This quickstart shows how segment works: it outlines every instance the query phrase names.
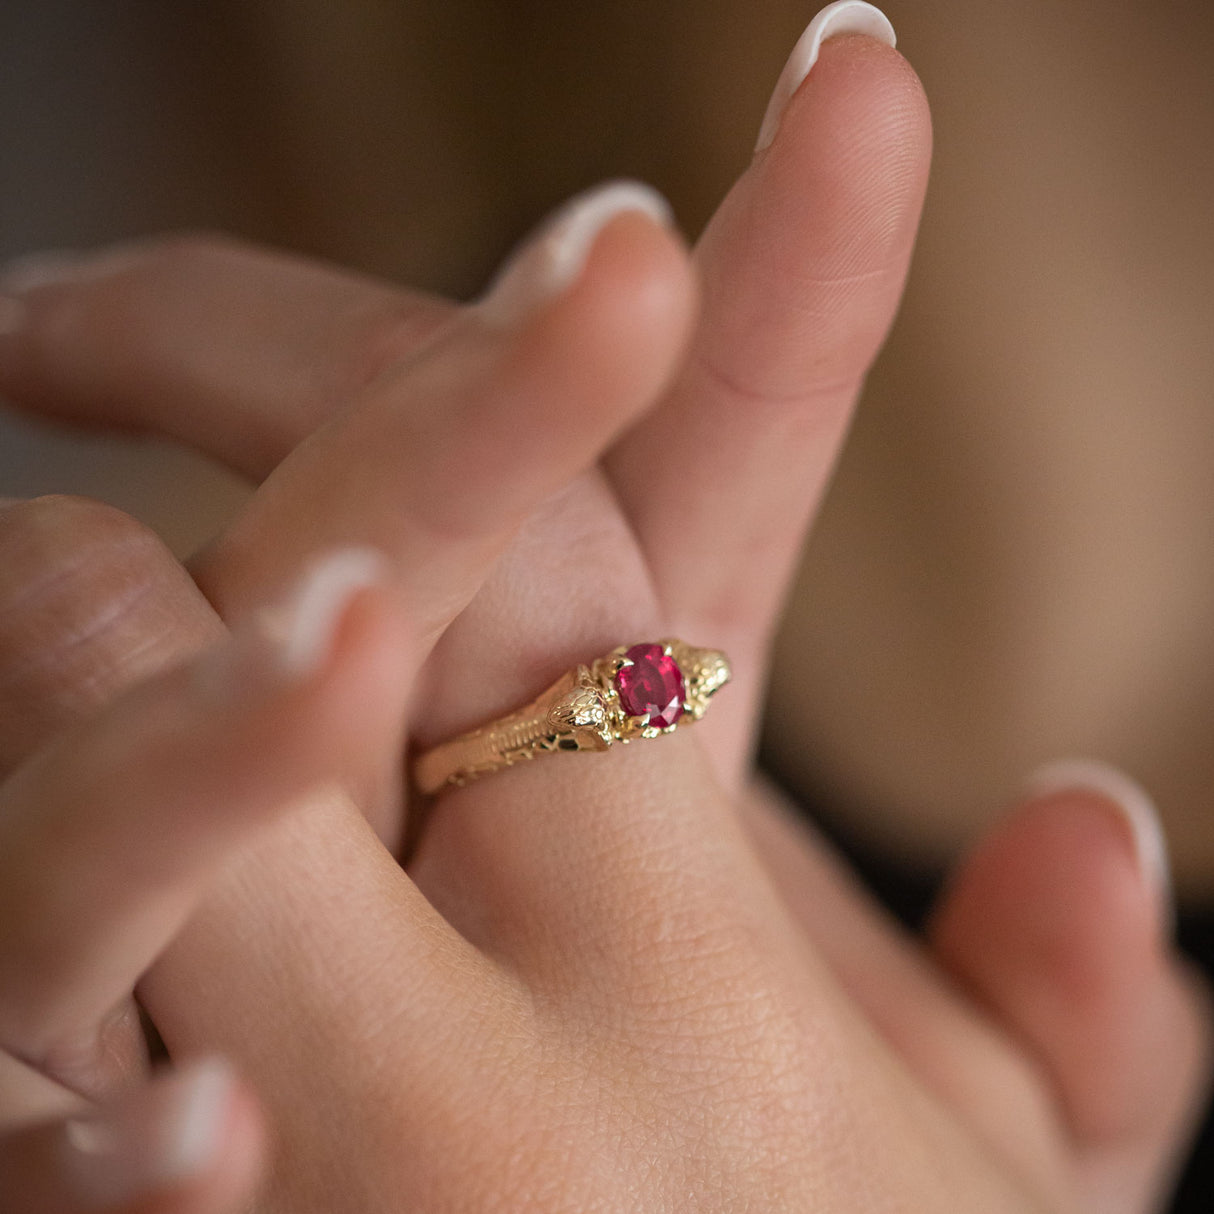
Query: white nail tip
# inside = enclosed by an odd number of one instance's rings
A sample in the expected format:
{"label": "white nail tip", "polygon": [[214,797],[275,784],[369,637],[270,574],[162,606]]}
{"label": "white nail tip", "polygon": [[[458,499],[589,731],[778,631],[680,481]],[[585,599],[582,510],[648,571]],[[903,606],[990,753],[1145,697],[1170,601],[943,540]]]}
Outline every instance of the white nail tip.
{"label": "white nail tip", "polygon": [[1030,796],[1043,797],[1070,790],[1087,790],[1099,795],[1119,807],[1130,828],[1140,869],[1164,899],[1171,899],[1171,873],[1165,834],[1152,799],[1142,787],[1120,770],[1097,760],[1085,759],[1069,759],[1050,763],[1036,771],[1027,783]]}
{"label": "white nail tip", "polygon": [[351,548],[338,551],[320,560],[309,570],[285,604],[262,614],[261,625],[277,644],[278,663],[285,673],[296,678],[306,677],[323,663],[331,649],[335,633],[346,608],[356,593],[383,581],[387,564],[380,554],[369,548]]}
{"label": "white nail tip", "polygon": [[823,42],[832,37],[847,34],[860,34],[874,38],[893,48],[897,40],[893,25],[880,9],[862,0],[838,0],[823,9],[813,18],[794,48],[777,82],[763,120],[756,145],[756,152],[766,149],[774,140],[787,104],[817,62]]}
{"label": "white nail tip", "polygon": [[614,181],[578,196],[562,206],[518,252],[510,258],[476,309],[489,323],[512,324],[544,304],[562,294],[572,286],[581,275],[600,232],[617,216],[630,212],[642,214],[661,226],[671,226],[674,218],[668,201],[652,187],[633,181]]}
{"label": "white nail tip", "polygon": [[169,1132],[160,1175],[166,1183],[181,1182],[202,1174],[212,1166],[221,1143],[223,1129],[235,1086],[235,1075],[230,1065],[220,1059],[208,1059],[195,1066],[167,1128]]}
{"label": "white nail tip", "polygon": [[554,218],[550,229],[542,241],[549,261],[552,284],[558,292],[573,283],[579,275],[599,234],[611,220],[626,212],[641,213],[663,227],[672,222],[670,205],[656,190],[640,182],[620,181],[611,183],[573,199]]}

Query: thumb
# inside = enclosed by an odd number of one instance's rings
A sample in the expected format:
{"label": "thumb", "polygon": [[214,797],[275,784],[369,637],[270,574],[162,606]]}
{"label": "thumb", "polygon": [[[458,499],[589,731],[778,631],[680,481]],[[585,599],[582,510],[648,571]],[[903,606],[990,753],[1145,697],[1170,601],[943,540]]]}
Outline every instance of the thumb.
{"label": "thumb", "polygon": [[1032,783],[1032,797],[989,834],[960,867],[934,915],[928,931],[938,959],[991,1013],[1008,1034],[1022,1042],[1051,1079],[1077,1152],[1080,1190],[1092,1210],[1107,1214],[1151,1209],[1168,1187],[1204,1087],[1209,1041],[1203,998],[1170,942],[1171,908],[1164,835],[1148,796],[1123,775],[1100,764],[1069,762],[1045,768]]}

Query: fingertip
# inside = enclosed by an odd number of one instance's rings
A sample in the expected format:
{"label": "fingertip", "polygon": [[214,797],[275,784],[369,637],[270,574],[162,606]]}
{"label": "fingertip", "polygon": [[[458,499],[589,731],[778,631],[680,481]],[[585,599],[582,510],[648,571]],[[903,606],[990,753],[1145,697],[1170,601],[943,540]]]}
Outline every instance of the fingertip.
{"label": "fingertip", "polygon": [[30,1133],[26,1153],[31,1165],[24,1177],[33,1210],[109,1212],[119,1214],[234,1214],[250,1200],[263,1167],[266,1151],[265,1125],[257,1098],[225,1060],[204,1057],[156,1076],[146,1085],[115,1102]]}
{"label": "fingertip", "polygon": [[853,216],[837,230],[863,234],[867,262],[877,264],[893,250],[910,250],[926,190],[932,150],[932,121],[926,94],[914,68],[899,52],[871,38],[848,34],[825,43],[820,61],[789,104],[779,135],[762,169],[776,191],[786,196],[812,187],[817,204],[838,220]]}
{"label": "fingertip", "polygon": [[[417,515],[449,538],[495,532],[516,522],[594,463],[620,431],[657,400],[674,378],[688,344],[697,308],[696,280],[685,243],[657,208],[627,205],[597,216],[592,238],[577,234],[586,259],[580,273],[558,272],[561,289],[535,304],[535,284],[512,285],[513,271],[487,301],[493,313],[477,335],[475,357],[491,369],[491,383],[481,377],[432,432],[442,435],[442,449],[432,459],[458,471],[461,491],[428,489],[425,499],[414,502]],[[544,254],[545,237],[523,257],[564,264],[563,254]],[[499,321],[503,305],[511,318],[507,326]],[[578,205],[594,208],[597,193]],[[517,299],[529,300],[521,315]]]}
{"label": "fingertip", "polygon": [[331,615],[329,621],[303,622],[309,635],[319,625],[322,658],[305,691],[307,724],[295,726],[290,715],[273,726],[278,732],[294,730],[282,739],[285,747],[297,750],[299,768],[326,768],[328,781],[350,792],[386,846],[393,851],[399,843],[401,763],[405,742],[405,718],[409,693],[425,650],[417,640],[412,616],[388,558],[374,548],[346,549],[332,555],[328,563],[335,585],[304,596],[304,607]]}
{"label": "fingertip", "polygon": [[1091,1145],[1118,1140],[1155,1142],[1161,1125],[1170,1141],[1192,1097],[1202,1040],[1194,998],[1180,978],[1180,966],[1168,940],[1169,920],[1152,861],[1144,856],[1140,820],[1127,811],[1124,794],[1133,784],[1077,778],[1092,771],[1067,765],[1036,776],[1037,793],[996,826],[960,865],[929,922],[929,939],[938,961],[988,1009],[998,1023],[1030,1050],[1054,1078],[1068,1120],[1079,1141]]}
{"label": "fingertip", "polygon": [[1031,797],[1038,799],[1069,793],[1098,799],[1119,818],[1128,838],[1136,865],[1143,878],[1159,898],[1166,920],[1170,921],[1173,915],[1171,872],[1167,841],[1162,822],[1152,799],[1145,789],[1125,773],[1104,762],[1090,759],[1067,759],[1049,763],[1030,775],[1026,788]]}
{"label": "fingertip", "polygon": [[1137,838],[1123,805],[1090,788],[1065,786],[1044,789],[996,826],[960,865],[932,922],[932,936],[938,948],[967,967],[993,965],[992,955],[1007,968],[1008,981],[1028,976],[1062,996],[1086,1006],[1122,988],[1129,972],[1153,963],[1163,947],[1164,905],[1153,873],[1144,868]]}
{"label": "fingertip", "polygon": [[579,353],[582,363],[570,369],[615,386],[609,392],[599,394],[607,405],[632,405],[650,403],[671,379],[689,340],[698,301],[697,285],[686,242],[672,223],[651,212],[626,209],[607,221],[589,251],[585,269],[558,309],[549,310],[526,344]]}
{"label": "fingertip", "polygon": [[206,1204],[199,1214],[235,1214],[246,1209],[257,1188],[266,1166],[270,1149],[269,1127],[260,1100],[247,1082],[237,1075],[231,1091],[228,1116],[218,1154],[218,1164],[210,1181],[210,1192],[205,1195]]}
{"label": "fingertip", "polygon": [[471,313],[484,324],[509,329],[526,322],[532,315],[562,298],[587,272],[588,262],[608,227],[622,217],[631,217],[665,229],[673,223],[673,213],[667,200],[654,188],[638,181],[614,180],[575,196],[544,221],[505,262],[484,297],[472,306]]}
{"label": "fingertip", "polygon": [[704,274],[705,314],[713,319],[708,341],[696,354],[730,383],[745,385],[748,396],[779,401],[804,400],[838,392],[849,400],[885,339],[902,294],[926,193],[933,144],[930,112],[917,74],[897,51],[873,38],[849,34],[826,41],[813,69],[786,105],[774,143],[756,157],[704,234],[696,258]]}
{"label": "fingertip", "polygon": [[836,0],[815,15],[795,45],[778,79],[762,123],[756,145],[756,152],[764,151],[774,140],[789,101],[816,65],[824,44],[828,39],[851,35],[860,35],[890,47],[897,46],[897,36],[892,24],[881,10],[863,0]]}
{"label": "fingertip", "polygon": [[[251,610],[235,629],[231,643],[201,658],[190,680],[201,691],[206,724],[197,731],[200,738],[210,731],[214,753],[226,755],[229,776],[249,769],[245,780],[264,784],[260,803],[274,816],[291,809],[296,795],[312,783],[338,784],[360,793],[383,793],[385,756],[401,753],[405,702],[419,659],[411,617],[399,586],[395,563],[379,549],[368,546],[336,547],[305,563],[304,571],[272,605]],[[251,802],[240,807],[241,821],[252,822]]]}
{"label": "fingertip", "polygon": [[805,120],[811,116],[819,122],[851,117],[853,138],[861,139],[869,135],[897,135],[901,138],[931,136],[930,108],[922,81],[908,58],[891,43],[856,33],[845,33],[824,43],[814,69],[801,83],[789,101],[778,141],[795,141],[802,136]]}

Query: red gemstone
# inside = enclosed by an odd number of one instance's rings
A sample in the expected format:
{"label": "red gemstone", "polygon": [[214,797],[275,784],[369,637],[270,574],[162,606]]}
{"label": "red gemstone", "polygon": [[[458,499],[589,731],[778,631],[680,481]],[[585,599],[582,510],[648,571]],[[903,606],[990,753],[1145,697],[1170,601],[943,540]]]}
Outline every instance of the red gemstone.
{"label": "red gemstone", "polygon": [[665,653],[659,644],[643,644],[631,647],[624,656],[634,664],[620,670],[616,677],[616,686],[624,712],[629,716],[649,716],[648,725],[658,728],[666,728],[672,725],[682,716],[685,691],[684,679],[674,659]]}

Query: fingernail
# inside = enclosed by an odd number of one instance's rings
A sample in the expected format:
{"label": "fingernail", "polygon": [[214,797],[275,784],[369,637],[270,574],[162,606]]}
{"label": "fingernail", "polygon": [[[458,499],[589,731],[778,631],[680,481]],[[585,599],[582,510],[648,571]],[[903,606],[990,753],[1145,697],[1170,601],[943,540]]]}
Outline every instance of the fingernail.
{"label": "fingernail", "polygon": [[388,562],[377,552],[368,548],[349,548],[337,551],[315,562],[281,604],[258,612],[254,626],[271,644],[274,661],[279,671],[292,679],[302,679],[320,669],[330,655],[340,623],[352,599],[360,592],[384,581]]}
{"label": "fingernail", "polygon": [[547,302],[566,292],[579,279],[600,232],[616,217],[629,211],[645,215],[661,226],[671,226],[673,218],[669,204],[655,189],[638,182],[614,181],[579,196],[560,209],[507,262],[475,309],[490,323],[505,326],[516,324]]}
{"label": "fingernail", "polygon": [[1121,813],[1130,833],[1139,869],[1149,886],[1155,890],[1166,907],[1171,905],[1171,873],[1165,834],[1153,801],[1143,788],[1121,771],[1100,761],[1087,759],[1069,759],[1048,763],[1033,774],[1028,782],[1028,791],[1031,796],[1040,798],[1067,791],[1088,791],[1115,806]]}
{"label": "fingernail", "polygon": [[257,609],[236,623],[230,641],[205,654],[193,669],[192,680],[195,694],[214,705],[229,705],[265,690],[275,691],[308,679],[325,665],[331,654],[342,621],[351,601],[360,592],[387,579],[388,562],[374,549],[354,547],[335,551],[313,562],[286,596],[275,603]]}
{"label": "fingernail", "polygon": [[767,148],[774,140],[787,105],[818,59],[822,43],[832,37],[845,34],[860,34],[872,37],[891,47],[896,46],[896,34],[890,21],[880,9],[862,0],[840,0],[824,8],[814,17],[794,48],[777,82],[762,123],[755,150],[759,152]]}
{"label": "fingernail", "polygon": [[227,1063],[216,1059],[204,1061],[154,1082],[112,1108],[67,1121],[62,1142],[62,1173],[71,1195],[87,1209],[103,1210],[127,1205],[201,1177],[216,1164],[235,1089],[235,1074]]}

